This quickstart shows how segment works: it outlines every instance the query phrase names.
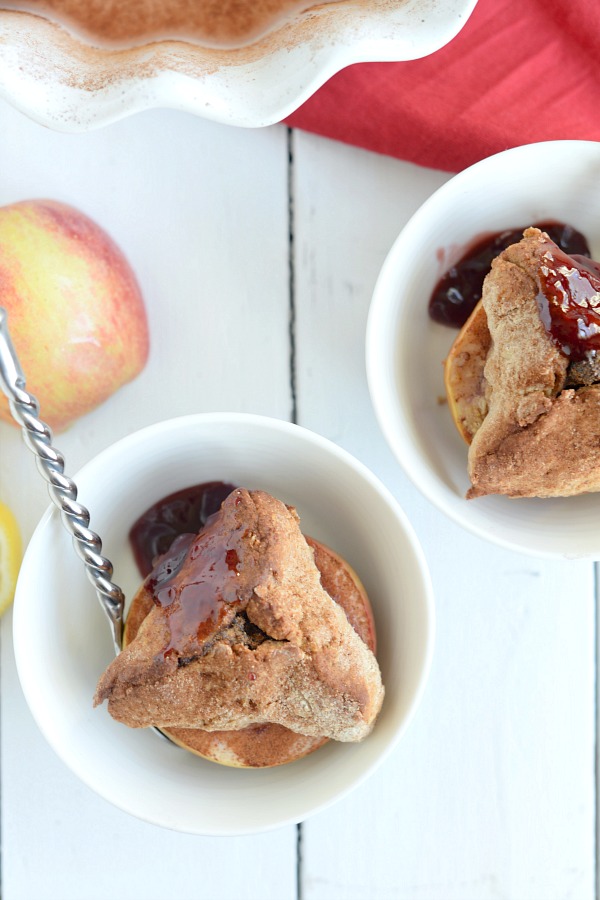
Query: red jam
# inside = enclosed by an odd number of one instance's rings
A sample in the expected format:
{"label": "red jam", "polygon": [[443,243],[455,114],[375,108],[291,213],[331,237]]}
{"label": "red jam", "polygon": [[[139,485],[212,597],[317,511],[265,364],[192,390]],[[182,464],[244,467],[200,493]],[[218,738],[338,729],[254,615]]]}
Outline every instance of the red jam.
{"label": "red jam", "polygon": [[[484,280],[491,267],[492,260],[510,245],[519,241],[523,235],[524,228],[504,231],[481,239],[471,246],[459,261],[444,274],[436,286],[429,302],[429,315],[435,322],[459,329],[466,321],[480,299]],[[566,253],[590,257],[590,251],[585,237],[570,226],[562,223],[542,222],[533,226],[547,233],[555,244]]]}
{"label": "red jam", "polygon": [[210,525],[225,498],[235,489],[233,485],[220,482],[210,482],[182,490],[163,499],[149,509],[139,518],[130,531],[130,542],[141,574],[146,576],[146,587],[151,593],[155,604],[165,609],[168,615],[170,634],[169,640],[163,651],[164,658],[174,654],[182,659],[199,651],[202,643],[220,625],[228,610],[237,600],[237,570],[244,528],[224,542],[221,530]]}
{"label": "red jam", "polygon": [[600,350],[600,264],[577,254],[570,256],[550,241],[547,241],[542,263],[538,275],[539,284],[538,305],[543,324],[560,350],[574,362],[583,360],[592,352]]}
{"label": "red jam", "polygon": [[219,510],[222,503],[235,486],[218,480],[193,486],[169,495],[159,501],[151,507],[135,522],[130,531],[129,538],[136,563],[142,576],[146,577],[152,570],[156,559],[167,552],[178,535],[186,534],[194,536],[199,532],[211,515]]}
{"label": "red jam", "polygon": [[[167,610],[170,633],[169,641],[162,651],[165,658],[172,653],[182,656],[193,654],[221,623],[229,611],[238,601],[237,567],[238,553],[246,528],[245,524],[225,541],[220,527],[215,527],[210,519],[202,531],[190,540],[187,535],[178,537],[171,548],[178,550],[174,558],[169,551],[167,563],[170,573],[164,580],[161,572],[152,573],[146,581],[146,587],[151,591],[155,604]],[[164,560],[158,568],[165,566]]]}

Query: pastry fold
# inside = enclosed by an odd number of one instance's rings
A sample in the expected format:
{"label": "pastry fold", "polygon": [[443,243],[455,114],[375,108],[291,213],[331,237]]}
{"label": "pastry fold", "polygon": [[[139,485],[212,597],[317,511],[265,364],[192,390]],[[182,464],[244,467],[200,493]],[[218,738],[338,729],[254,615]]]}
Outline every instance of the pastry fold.
{"label": "pastry fold", "polygon": [[539,303],[539,274],[550,239],[538,229],[528,228],[520,242],[509,247],[495,259],[484,283],[482,299],[491,341],[484,368],[486,415],[474,435],[469,448],[468,470],[472,485],[466,496],[472,498],[490,494],[502,494],[514,497],[542,497],[565,496],[600,490],[600,386],[590,378],[576,376],[575,367],[555,343],[542,321]]}
{"label": "pastry fold", "polygon": [[312,551],[300,530],[297,513],[265,492],[235,489],[179,559],[163,558],[139,590],[152,593],[152,607],[131,644],[111,663],[98,682],[94,705],[106,700],[112,717],[132,727],[182,727],[208,730],[238,730],[254,724],[275,723],[301,734],[345,741],[359,741],[370,732],[384,697],[381,676],[375,657],[354,631],[341,607],[323,589]]}

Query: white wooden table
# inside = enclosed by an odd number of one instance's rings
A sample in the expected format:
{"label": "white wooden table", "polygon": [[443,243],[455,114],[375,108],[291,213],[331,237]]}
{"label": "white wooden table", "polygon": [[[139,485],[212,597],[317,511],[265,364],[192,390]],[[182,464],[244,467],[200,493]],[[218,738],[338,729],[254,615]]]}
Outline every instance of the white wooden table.
{"label": "white wooden table", "polygon": [[[133,429],[173,415],[214,410],[249,411],[297,421],[346,447],[387,483],[410,517],[429,560],[436,594],[438,633],[432,676],[416,719],[393,755],[364,786],[329,810],[300,825],[254,837],[215,839],[171,833],[138,821],[107,804],[79,782],[46,745],[26,707],[15,672],[9,612],[2,621],[1,676],[2,900],[363,900],[594,900],[596,896],[596,573],[593,563],[546,562],[500,550],[468,535],[439,515],[407,481],[383,441],[370,404],[364,369],[364,331],[373,286],[384,257],[407,218],[448,176],[277,126],[261,131],[233,130],[168,110],[145,113],[89,135],[63,135],[47,131],[0,103],[0,205],[41,195],[73,203],[101,223],[123,248],[138,274],[147,304],[153,343],[144,375],[57,439],[71,474],[106,445]],[[44,486],[15,428],[0,423],[0,497],[16,510],[26,540],[48,502]]]}

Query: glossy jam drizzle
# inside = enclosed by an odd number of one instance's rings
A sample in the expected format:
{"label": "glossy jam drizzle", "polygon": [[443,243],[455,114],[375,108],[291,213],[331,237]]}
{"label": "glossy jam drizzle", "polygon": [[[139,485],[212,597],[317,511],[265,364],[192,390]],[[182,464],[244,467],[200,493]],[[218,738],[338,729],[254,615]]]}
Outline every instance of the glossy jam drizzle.
{"label": "glossy jam drizzle", "polygon": [[[429,315],[434,321],[451,327],[460,328],[465,322],[481,297],[483,282],[490,269],[492,261],[500,252],[521,239],[525,228],[504,231],[481,239],[471,246],[458,262],[445,273],[436,286],[429,302]],[[569,225],[553,222],[541,222],[534,226],[546,232],[559,248],[569,254],[589,256],[590,251],[585,237]]]}
{"label": "glossy jam drizzle", "polygon": [[[147,588],[152,592],[155,603],[167,610],[170,632],[169,642],[163,649],[163,654],[166,658],[173,653],[180,657],[190,656],[197,652],[202,644],[221,624],[226,616],[239,601],[237,586],[239,557],[238,550],[247,527],[242,527],[225,541],[222,530],[209,520],[202,532],[190,541],[183,561],[166,580],[159,581],[152,574],[146,581]],[[177,541],[185,540],[186,536],[181,536]]]}
{"label": "glossy jam drizzle", "polygon": [[155,603],[167,612],[170,631],[169,643],[162,649],[164,658],[173,654],[184,658],[195,654],[203,642],[221,623],[237,599],[237,579],[242,536],[245,528],[229,536],[226,543],[221,529],[215,523],[216,514],[225,498],[235,489],[233,485],[220,482],[211,482],[188,488],[166,497],[145,512],[130,530],[130,540],[140,572],[148,576],[145,584]]}
{"label": "glossy jam drizzle", "polygon": [[568,255],[551,241],[547,241],[542,264],[538,273],[539,289],[537,300],[542,322],[560,350],[574,362],[582,360],[600,349],[600,264],[578,254]]}
{"label": "glossy jam drizzle", "polygon": [[186,534],[195,536],[213,513],[217,512],[225,499],[234,489],[234,485],[218,481],[214,481],[196,485],[166,496],[151,507],[134,523],[129,534],[130,543],[139,572],[144,578],[151,572],[156,559],[167,552],[178,535]]}

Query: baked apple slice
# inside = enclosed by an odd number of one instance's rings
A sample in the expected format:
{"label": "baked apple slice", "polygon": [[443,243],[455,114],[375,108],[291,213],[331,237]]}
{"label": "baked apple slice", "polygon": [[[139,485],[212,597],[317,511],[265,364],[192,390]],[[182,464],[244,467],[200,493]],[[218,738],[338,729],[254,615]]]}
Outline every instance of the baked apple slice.
{"label": "baked apple slice", "polygon": [[491,337],[488,329],[486,312],[480,300],[461,329],[451,348],[444,365],[444,379],[447,399],[453,420],[462,438],[470,444],[475,433],[481,425],[487,413],[487,403],[485,392],[484,368],[491,343]]}

